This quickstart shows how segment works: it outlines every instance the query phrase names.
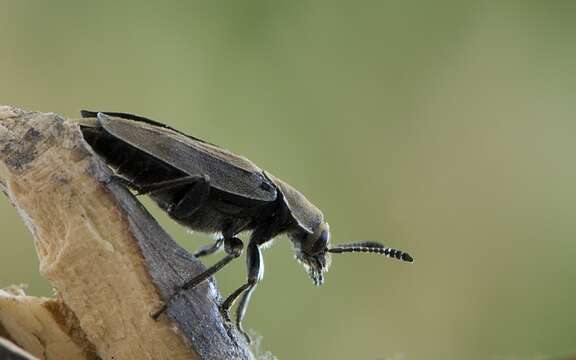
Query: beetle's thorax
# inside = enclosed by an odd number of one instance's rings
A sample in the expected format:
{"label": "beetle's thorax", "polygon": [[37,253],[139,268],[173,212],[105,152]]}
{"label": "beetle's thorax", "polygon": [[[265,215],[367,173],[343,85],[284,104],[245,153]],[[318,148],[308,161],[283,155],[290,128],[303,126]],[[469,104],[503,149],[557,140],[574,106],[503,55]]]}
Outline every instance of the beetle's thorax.
{"label": "beetle's thorax", "polygon": [[287,183],[267,172],[263,173],[269,180],[273,182],[277,189],[282,201],[290,213],[295,222],[295,229],[301,229],[309,233],[314,233],[319,226],[324,222],[324,217],[322,212],[300,192]]}

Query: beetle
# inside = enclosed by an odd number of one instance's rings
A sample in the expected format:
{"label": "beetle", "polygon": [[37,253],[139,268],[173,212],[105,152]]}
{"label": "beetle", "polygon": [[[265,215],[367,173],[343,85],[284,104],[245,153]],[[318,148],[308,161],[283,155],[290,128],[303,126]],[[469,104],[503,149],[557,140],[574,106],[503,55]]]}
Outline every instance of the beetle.
{"label": "beetle", "polygon": [[215,253],[223,247],[226,254],[223,259],[183,284],[152,317],[156,319],[166,310],[172,299],[182,291],[193,288],[210,277],[242,253],[245,244],[236,236],[243,232],[251,231],[246,249],[247,281],[226,298],[220,306],[223,317],[230,323],[229,310],[239,298],[235,321],[236,328],[250,341],[248,336],[241,326],[251,294],[264,274],[261,247],[279,235],[286,234],[293,244],[296,259],[303,264],[314,285],[321,285],[331,261],[331,254],[363,252],[374,253],[409,262],[414,260],[408,253],[370,241],[331,246],[329,226],[322,212],[303,195],[287,183],[258,167],[251,161],[213,144],[186,134],[159,122],[129,113],[83,111],[80,126],[84,138],[115,172],[114,178],[141,195],[146,194],[175,221],[188,228],[200,232],[221,234],[214,243],[200,248],[194,255],[200,257]]}

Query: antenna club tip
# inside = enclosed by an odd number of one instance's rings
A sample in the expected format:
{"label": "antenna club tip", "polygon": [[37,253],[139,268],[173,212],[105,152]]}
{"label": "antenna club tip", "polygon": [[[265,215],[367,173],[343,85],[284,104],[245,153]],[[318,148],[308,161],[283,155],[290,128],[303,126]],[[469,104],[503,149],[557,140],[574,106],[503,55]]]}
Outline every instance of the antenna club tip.
{"label": "antenna club tip", "polygon": [[401,258],[403,261],[410,262],[414,262],[414,259],[407,253],[403,253]]}

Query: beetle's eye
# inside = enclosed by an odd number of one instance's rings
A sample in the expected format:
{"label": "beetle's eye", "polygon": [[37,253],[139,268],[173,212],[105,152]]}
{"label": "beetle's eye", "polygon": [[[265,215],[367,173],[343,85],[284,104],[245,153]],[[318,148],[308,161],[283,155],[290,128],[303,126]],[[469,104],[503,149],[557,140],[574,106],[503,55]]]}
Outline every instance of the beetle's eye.
{"label": "beetle's eye", "polygon": [[327,247],[327,245],[329,237],[328,231],[324,230],[323,230],[320,235],[317,239],[313,247],[313,252],[316,253],[323,252]]}

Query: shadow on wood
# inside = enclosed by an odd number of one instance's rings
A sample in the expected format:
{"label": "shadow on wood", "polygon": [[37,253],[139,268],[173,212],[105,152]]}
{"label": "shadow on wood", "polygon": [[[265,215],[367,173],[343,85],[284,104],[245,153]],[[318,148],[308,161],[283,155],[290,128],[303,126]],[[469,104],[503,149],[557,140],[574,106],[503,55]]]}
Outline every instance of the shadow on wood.
{"label": "shadow on wood", "polygon": [[5,360],[37,360],[37,358],[26,352],[20,348],[10,341],[0,337],[0,359]]}

